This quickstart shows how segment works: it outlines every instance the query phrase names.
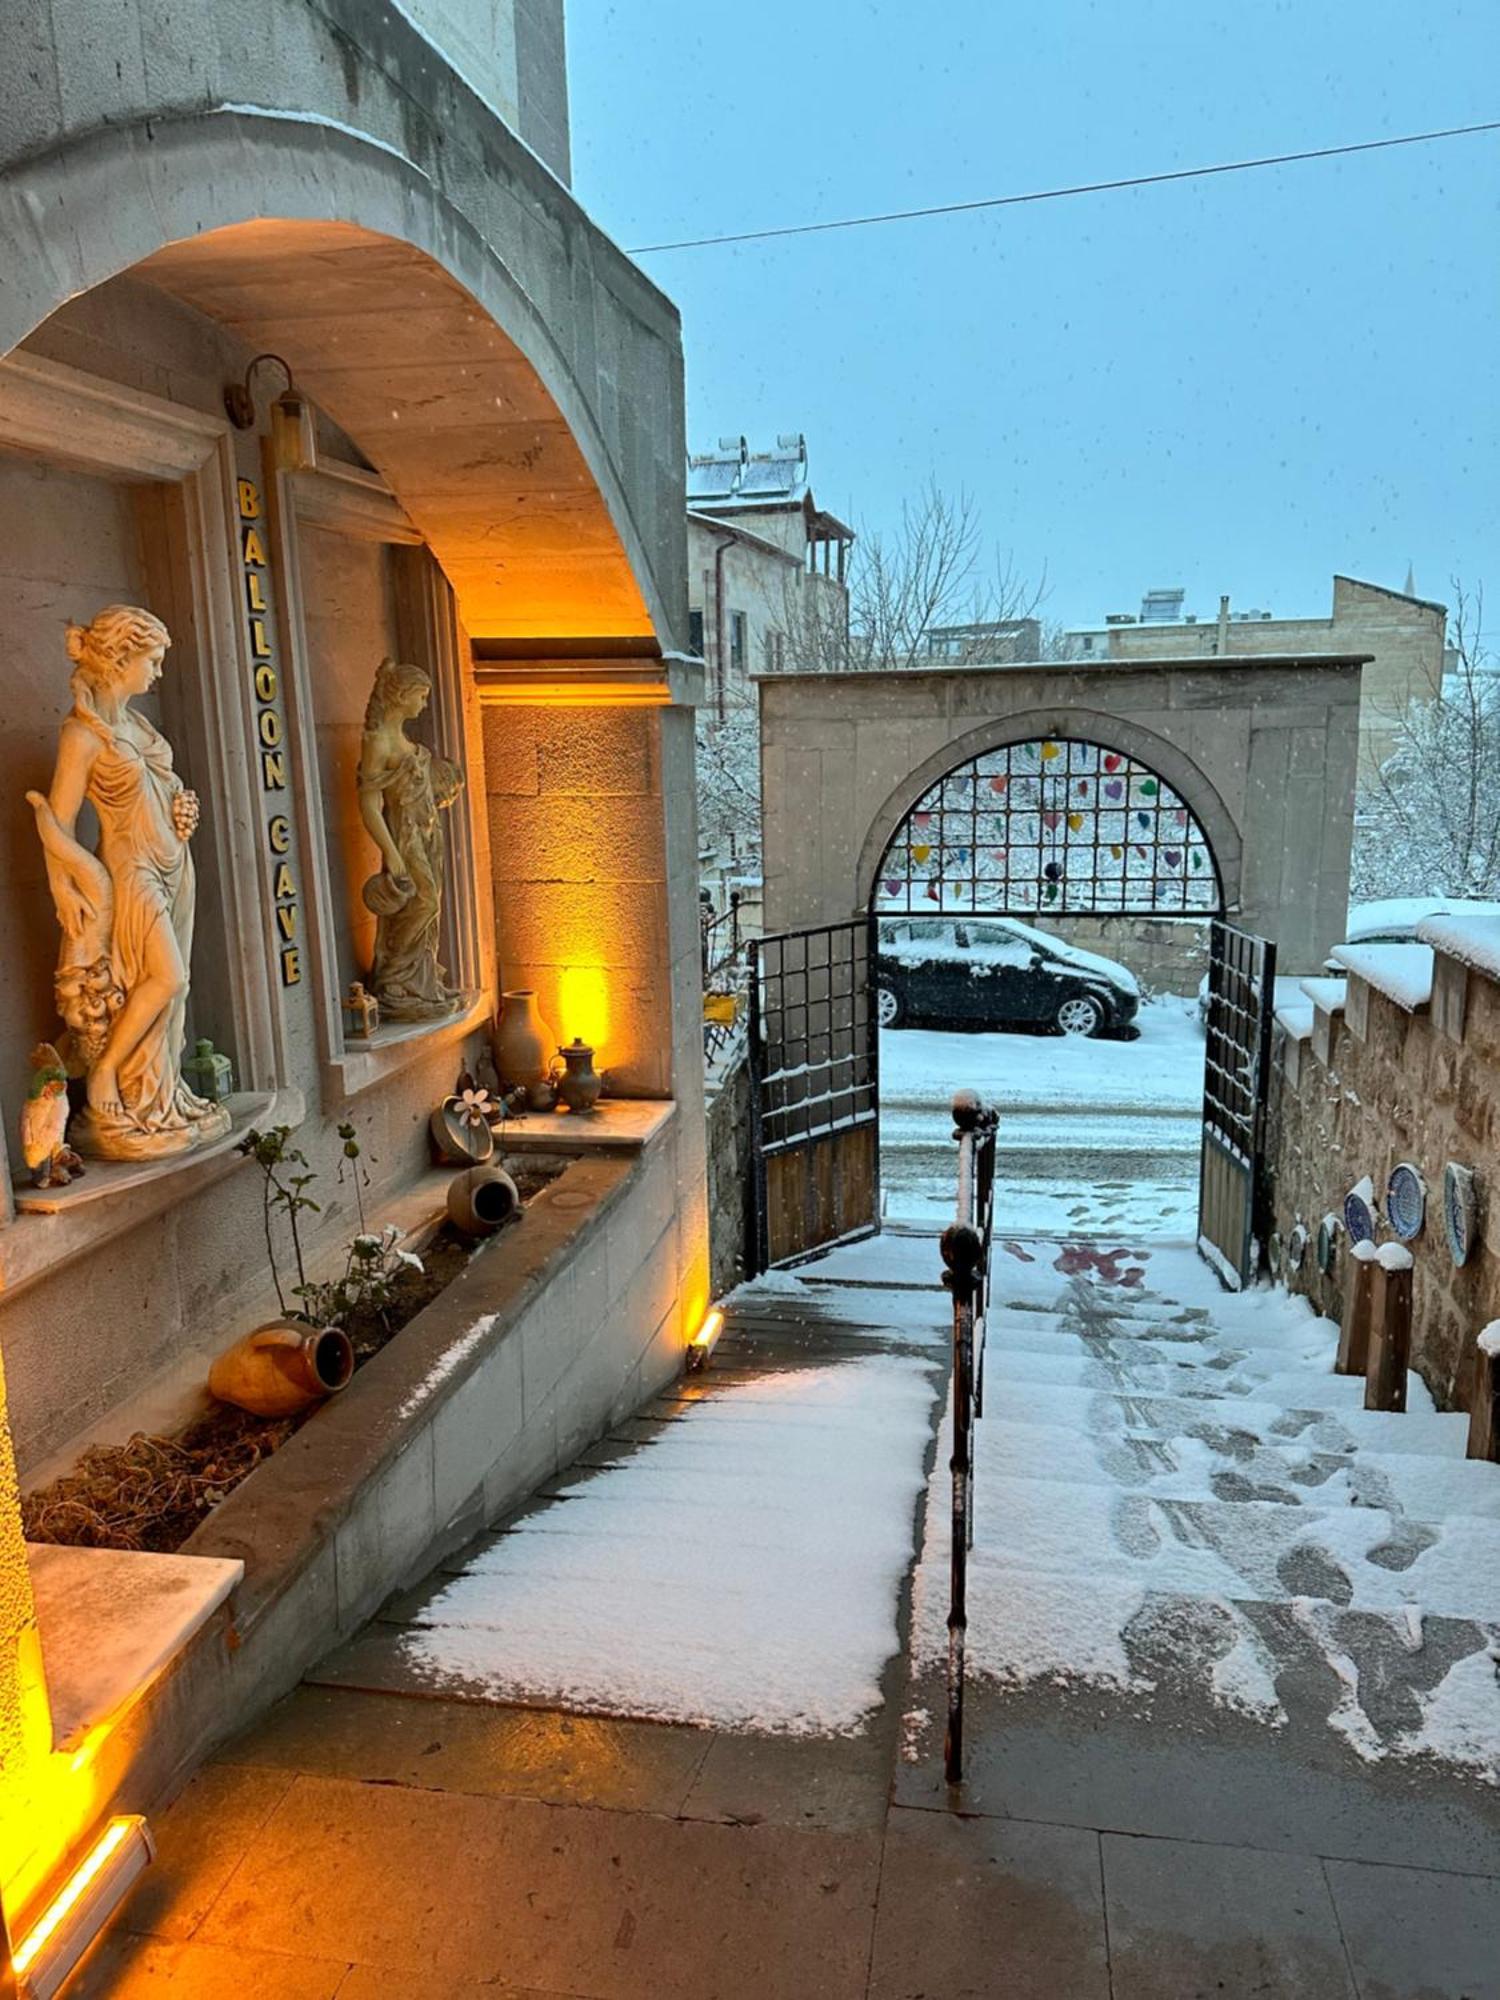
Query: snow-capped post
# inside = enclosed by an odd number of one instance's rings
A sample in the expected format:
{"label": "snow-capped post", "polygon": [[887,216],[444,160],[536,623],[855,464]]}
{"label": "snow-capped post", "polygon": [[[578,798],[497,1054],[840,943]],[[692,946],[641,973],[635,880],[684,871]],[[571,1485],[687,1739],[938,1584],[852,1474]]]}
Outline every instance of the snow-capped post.
{"label": "snow-capped post", "polygon": [[1477,1340],[1471,1396],[1467,1454],[1470,1459],[1500,1460],[1500,1321],[1492,1321],[1481,1332]]}
{"label": "snow-capped post", "polygon": [[948,1623],[948,1712],[945,1739],[945,1773],[949,1783],[958,1783],[962,1775],[963,1698],[967,1618],[966,1595],[967,1554],[973,1537],[973,1420],[980,1414],[985,1299],[992,1220],[997,1113],[986,1108],[976,1093],[965,1089],[955,1094],[952,1107],[959,1156],[955,1221],[944,1231],[940,1247],[945,1268],[943,1280],[953,1299],[953,1319],[950,1596]]}
{"label": "snow-capped post", "polygon": [[1335,1373],[1364,1376],[1367,1369],[1378,1247],[1372,1240],[1363,1240],[1352,1245],[1351,1268],[1345,1292],[1344,1307],[1335,1364]]}
{"label": "snow-capped post", "polygon": [[1406,1405],[1406,1380],[1409,1361],[1412,1313],[1413,1259],[1410,1250],[1397,1242],[1382,1244],[1375,1257],[1371,1328],[1364,1400],[1365,1409],[1405,1412]]}

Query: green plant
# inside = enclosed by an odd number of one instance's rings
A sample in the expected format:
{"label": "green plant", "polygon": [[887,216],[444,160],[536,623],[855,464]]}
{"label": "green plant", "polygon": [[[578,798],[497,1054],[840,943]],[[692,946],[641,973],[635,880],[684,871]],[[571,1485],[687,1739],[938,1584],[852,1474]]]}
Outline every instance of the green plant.
{"label": "green plant", "polygon": [[[283,1124],[264,1132],[252,1127],[237,1144],[236,1151],[256,1162],[263,1174],[263,1227],[273,1280],[283,1315],[289,1312],[276,1253],[272,1223],[273,1213],[279,1209],[288,1221],[298,1282],[293,1295],[303,1295],[308,1290],[298,1218],[305,1212],[320,1213],[320,1204],[304,1192],[316,1178],[303,1153],[289,1144],[292,1128]],[[305,1171],[287,1172],[296,1167]]]}
{"label": "green plant", "polygon": [[395,1225],[389,1225],[378,1235],[362,1231],[350,1243],[342,1276],[318,1283],[303,1283],[294,1289],[304,1302],[305,1314],[317,1324],[342,1326],[361,1312],[375,1312],[383,1320],[393,1297],[396,1282],[407,1270],[421,1274],[425,1268],[419,1256],[398,1246],[400,1233]]}

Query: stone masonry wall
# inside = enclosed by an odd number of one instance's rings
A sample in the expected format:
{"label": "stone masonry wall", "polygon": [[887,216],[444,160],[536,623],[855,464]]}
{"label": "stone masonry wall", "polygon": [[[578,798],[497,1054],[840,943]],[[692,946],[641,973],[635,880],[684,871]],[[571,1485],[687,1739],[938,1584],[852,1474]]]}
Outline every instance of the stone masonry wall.
{"label": "stone masonry wall", "polygon": [[749,1070],[744,1050],[711,1092],[707,1110],[707,1161],[712,1297],[721,1297],[747,1276],[752,1219],[750,1095]]}
{"label": "stone masonry wall", "polygon": [[[1438,976],[1454,981],[1462,1035],[1446,1033],[1434,1014],[1408,1013],[1377,991],[1368,990],[1363,1039],[1342,1015],[1333,1019],[1328,1062],[1320,1060],[1311,1041],[1291,1046],[1278,1029],[1269,1150],[1274,1184],[1275,1224],[1284,1241],[1299,1220],[1313,1239],[1300,1272],[1287,1274],[1288,1282],[1332,1318],[1340,1316],[1349,1261],[1346,1237],[1329,1277],[1317,1271],[1314,1248],[1319,1220],[1329,1211],[1341,1213],[1344,1194],[1368,1173],[1381,1201],[1391,1167],[1408,1160],[1420,1170],[1428,1187],[1425,1229],[1415,1243],[1413,1359],[1441,1407],[1463,1406],[1468,1399],[1477,1333],[1500,1313],[1500,1204],[1486,1198],[1500,1168],[1500,984],[1439,957]],[[1452,1265],[1441,1213],[1443,1168],[1450,1159],[1476,1170],[1479,1240],[1463,1268]],[[1362,1002],[1353,979],[1349,988],[1357,1022]]]}

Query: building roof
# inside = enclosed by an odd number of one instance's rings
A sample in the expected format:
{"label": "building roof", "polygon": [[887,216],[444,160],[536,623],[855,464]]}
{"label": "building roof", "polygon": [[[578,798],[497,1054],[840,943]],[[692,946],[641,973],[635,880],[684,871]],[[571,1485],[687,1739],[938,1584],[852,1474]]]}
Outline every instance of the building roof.
{"label": "building roof", "polygon": [[721,438],[717,450],[689,456],[687,475],[688,509],[704,515],[738,514],[750,511],[802,511],[807,519],[809,537],[854,540],[853,529],[815,505],[809,483],[807,446],[804,434],[779,434],[773,450],[751,452],[745,436]]}

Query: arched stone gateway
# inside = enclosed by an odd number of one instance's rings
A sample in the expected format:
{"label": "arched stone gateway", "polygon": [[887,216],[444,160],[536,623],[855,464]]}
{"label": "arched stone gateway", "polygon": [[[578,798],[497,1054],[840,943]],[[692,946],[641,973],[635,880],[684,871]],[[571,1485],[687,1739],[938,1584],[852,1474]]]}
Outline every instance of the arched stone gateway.
{"label": "arched stone gateway", "polygon": [[[1285,971],[1314,971],[1342,932],[1347,902],[1361,656],[1048,664],[848,675],[766,675],[761,685],[766,925],[772,931],[838,921],[870,909],[976,907],[1063,918],[1222,914],[1278,942]],[[995,814],[1017,779],[1032,795]],[[930,896],[936,855],[939,897]]]}

